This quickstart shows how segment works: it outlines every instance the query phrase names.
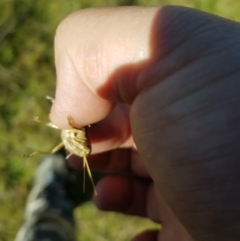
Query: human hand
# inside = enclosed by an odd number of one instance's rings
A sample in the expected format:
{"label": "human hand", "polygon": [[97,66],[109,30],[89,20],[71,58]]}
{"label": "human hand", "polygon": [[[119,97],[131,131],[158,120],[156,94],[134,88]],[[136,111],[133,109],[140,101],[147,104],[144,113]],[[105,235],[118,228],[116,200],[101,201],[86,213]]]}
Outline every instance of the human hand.
{"label": "human hand", "polygon": [[88,124],[97,123],[91,126],[91,138],[94,154],[89,162],[97,168],[104,168],[108,171],[120,173],[124,172],[123,176],[109,176],[100,181],[97,187],[98,195],[95,201],[101,208],[114,210],[148,217],[163,224],[163,230],[158,233],[148,233],[138,239],[173,241],[191,240],[179,220],[195,240],[238,240],[240,235],[239,187],[240,183],[239,167],[240,145],[238,141],[240,132],[239,91],[240,63],[239,24],[194,10],[178,7],[149,8],[136,7],[134,8],[88,9],[72,14],[62,22],[57,32],[55,45],[57,77],[57,87],[55,100],[50,116],[53,123],[64,129],[68,129],[67,116],[72,116],[76,125],[80,127]]}

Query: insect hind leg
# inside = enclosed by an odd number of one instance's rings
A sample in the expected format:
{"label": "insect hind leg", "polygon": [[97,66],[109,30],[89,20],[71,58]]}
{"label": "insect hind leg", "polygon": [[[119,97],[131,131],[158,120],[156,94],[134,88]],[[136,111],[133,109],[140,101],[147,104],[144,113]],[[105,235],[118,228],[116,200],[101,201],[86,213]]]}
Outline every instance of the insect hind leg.
{"label": "insect hind leg", "polygon": [[[83,163],[84,171],[83,169],[84,173],[86,168],[89,177],[92,184],[93,190],[94,190],[94,194],[97,195],[97,193],[96,188],[94,183],[92,174],[90,168],[88,164],[87,158],[85,157],[83,157]],[[84,174],[84,190],[85,188],[85,172]]]}
{"label": "insect hind leg", "polygon": [[35,151],[29,154],[24,154],[23,157],[26,158],[34,156],[40,154],[48,154],[52,152],[40,151]]}
{"label": "insect hind leg", "polygon": [[61,149],[63,146],[64,148],[64,143],[62,142],[59,144],[50,151],[40,151],[38,150],[33,152],[29,154],[24,154],[23,157],[26,158],[34,156],[40,154],[48,154],[55,153]]}
{"label": "insect hind leg", "polygon": [[50,153],[55,153],[61,149],[63,146],[64,148],[64,143],[62,142],[60,143],[55,147],[54,147]]}

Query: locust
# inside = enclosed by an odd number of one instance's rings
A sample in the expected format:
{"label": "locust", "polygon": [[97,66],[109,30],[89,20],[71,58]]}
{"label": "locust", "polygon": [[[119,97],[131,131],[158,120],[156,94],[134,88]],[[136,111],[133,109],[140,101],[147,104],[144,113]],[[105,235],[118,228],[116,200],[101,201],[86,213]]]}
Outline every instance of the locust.
{"label": "locust", "polygon": [[[80,128],[76,127],[74,123],[73,119],[70,115],[67,118],[70,129],[63,130],[62,133],[62,142],[60,143],[49,152],[39,151],[35,151],[29,154],[24,155],[24,157],[31,157],[38,154],[44,154],[55,153],[59,150],[64,147],[69,153],[66,157],[66,159],[73,155],[77,155],[83,159],[83,192],[85,192],[85,184],[86,170],[91,181],[95,195],[97,195],[97,193],[92,174],[88,163],[87,158],[91,153],[91,143],[90,141],[88,132],[89,126],[87,126]],[[46,125],[52,128],[59,129],[57,126],[50,122]],[[46,96],[46,98],[50,100],[53,104],[54,100],[52,97]],[[36,116],[34,121],[41,122],[42,122],[38,116]]]}

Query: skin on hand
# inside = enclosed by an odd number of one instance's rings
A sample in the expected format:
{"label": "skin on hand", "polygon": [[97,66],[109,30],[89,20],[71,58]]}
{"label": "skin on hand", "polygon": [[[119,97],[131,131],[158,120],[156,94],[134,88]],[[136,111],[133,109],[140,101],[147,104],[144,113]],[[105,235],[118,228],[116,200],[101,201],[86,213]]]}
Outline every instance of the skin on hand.
{"label": "skin on hand", "polygon": [[[148,217],[163,224],[163,230],[159,232],[148,232],[136,237],[137,241],[146,239],[167,241],[206,240],[238,240],[240,236],[240,196],[239,191],[240,181],[239,168],[240,146],[239,142],[240,130],[240,81],[240,29],[239,24],[195,10],[181,7],[127,7],[121,8],[87,9],[72,14],[63,21],[57,30],[55,44],[57,79],[56,97],[50,116],[52,122],[63,129],[68,129],[67,116],[72,116],[77,126],[93,124],[90,131],[94,154],[90,161],[94,167],[113,172],[123,172],[123,176],[109,176],[100,181],[97,188],[99,194],[95,201],[100,208]],[[76,165],[77,161],[73,159],[71,164]]]}

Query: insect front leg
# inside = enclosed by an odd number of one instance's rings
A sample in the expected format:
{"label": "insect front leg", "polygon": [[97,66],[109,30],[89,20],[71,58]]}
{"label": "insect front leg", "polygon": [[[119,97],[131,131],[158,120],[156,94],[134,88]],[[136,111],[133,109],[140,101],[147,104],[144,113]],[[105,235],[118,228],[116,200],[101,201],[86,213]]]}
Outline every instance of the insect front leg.
{"label": "insect front leg", "polygon": [[67,116],[69,126],[75,129],[79,129],[74,125],[73,118],[71,116]]}

